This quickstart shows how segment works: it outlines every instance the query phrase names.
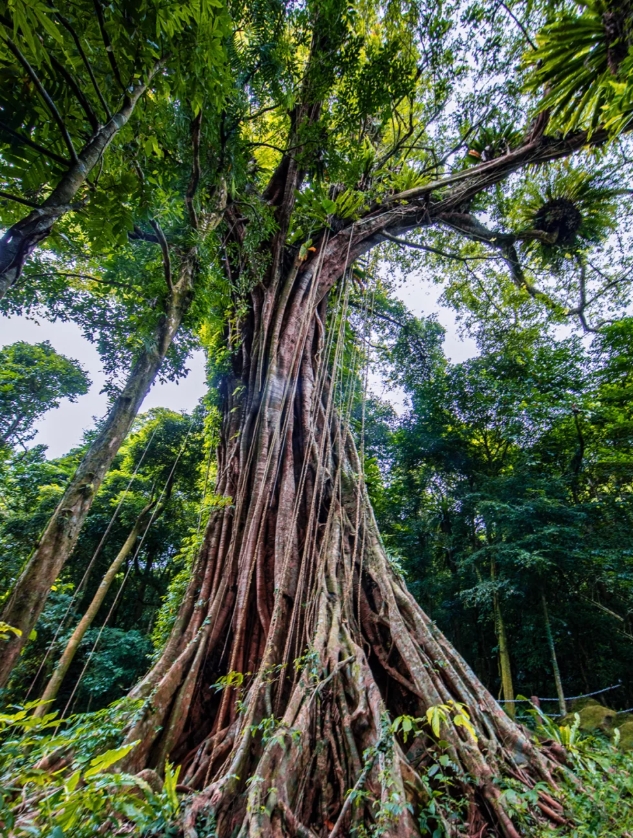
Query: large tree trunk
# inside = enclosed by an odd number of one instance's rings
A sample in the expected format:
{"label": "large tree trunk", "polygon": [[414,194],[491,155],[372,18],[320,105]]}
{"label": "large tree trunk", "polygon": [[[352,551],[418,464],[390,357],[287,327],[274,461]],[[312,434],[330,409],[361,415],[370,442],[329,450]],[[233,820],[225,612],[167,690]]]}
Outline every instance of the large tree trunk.
{"label": "large tree trunk", "polygon": [[124,388],[113,404],[101,430],[91,445],[66,489],[39,542],[6,603],[0,619],[21,632],[19,636],[13,634],[4,641],[0,640],[0,687],[5,686],[19,655],[42,612],[51,588],[64,566],[74,547],[97,492],[115,456],[129,432],[147,393],[152,385],[191,301],[197,262],[197,251],[194,246],[182,259],[178,281],[171,289],[165,309],[155,329],[154,335],[132,368]]}
{"label": "large tree trunk", "polygon": [[[128,731],[128,742],[140,740],[127,759],[126,769],[161,768],[167,759],[182,764],[181,782],[196,791],[183,816],[186,838],[202,835],[214,821],[217,836],[347,836],[352,826],[380,824],[384,835],[418,835],[417,814],[429,803],[427,769],[444,753],[452,760],[453,792],[461,801],[472,835],[483,835],[488,822],[507,838],[518,838],[496,780],[505,774],[532,786],[539,781],[552,782],[549,760],[535,748],[525,730],[512,722],[415,601],[386,557],[363,484],[362,473],[340,395],[341,318],[329,316],[330,331],[325,331],[327,291],[346,266],[329,264],[318,252],[315,269],[303,268],[298,259],[277,282],[255,288],[233,372],[223,386],[223,422],[217,490],[227,502],[213,513],[173,630],[160,659],[131,695],[146,698],[143,711]],[[422,722],[420,734],[406,742],[391,732],[390,722],[400,715],[422,717],[429,707],[456,701],[468,707],[478,738],[450,722],[442,724],[441,743]],[[560,805],[544,794],[538,810],[561,822]],[[455,834],[439,804],[436,818]],[[342,283],[338,300],[344,310],[348,292]]]}

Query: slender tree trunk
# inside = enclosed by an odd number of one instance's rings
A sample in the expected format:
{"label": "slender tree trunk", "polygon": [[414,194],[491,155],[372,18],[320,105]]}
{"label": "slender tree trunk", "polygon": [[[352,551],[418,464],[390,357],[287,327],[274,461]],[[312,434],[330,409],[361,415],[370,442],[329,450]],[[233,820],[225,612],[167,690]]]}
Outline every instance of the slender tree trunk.
{"label": "slender tree trunk", "polygon": [[10,227],[0,240],[0,300],[2,300],[12,285],[19,279],[25,263],[36,246],[50,234],[55,223],[73,207],[72,203],[115,136],[127,123],[132,115],[137,103],[146,90],[148,85],[162,64],[158,62],[149,73],[147,79],[137,82],[129,92],[120,110],[90,138],[75,160],[69,162],[69,166],[56,187],[41,206]]}
{"label": "slender tree trunk", "polygon": [[505,703],[505,708],[508,714],[513,718],[515,714],[514,697],[514,690],[511,669],[511,662],[504,621],[498,598],[495,598],[495,619],[499,650],[499,657],[503,695]]}
{"label": "slender tree trunk", "polygon": [[[139,535],[148,524],[148,516],[152,511],[155,501],[146,506],[139,515],[126,540],[105,574],[89,606],[73,632],[64,650],[42,696],[42,702],[51,702],[56,698],[67,672],[86,633],[92,624],[120,568],[133,549]],[[51,709],[47,704],[40,704],[35,711],[34,716],[42,716]]]}
{"label": "slender tree trunk", "polygon": [[0,619],[21,631],[20,637],[13,635],[0,643],[0,687],[5,686],[15,663],[42,611],[51,588],[72,551],[95,496],[109,467],[130,430],[146,395],[152,385],[191,301],[197,262],[197,251],[193,247],[183,258],[178,279],[169,296],[165,311],[157,325],[150,345],[142,353],[134,365],[123,390],[112,405],[104,425],[85,455],[48,524],[35,550],[17,582],[5,606]]}
{"label": "slender tree trunk", "polygon": [[[511,668],[511,660],[510,656],[506,630],[498,595],[495,590],[493,603],[495,626],[495,630],[497,638],[499,651],[499,665],[501,677],[502,692],[505,703],[505,707],[506,711],[511,718],[514,718],[515,712],[514,697],[515,699]],[[493,583],[496,581],[496,568],[494,558],[491,563],[491,576]]]}
{"label": "slender tree trunk", "polygon": [[145,597],[147,591],[149,579],[155,556],[152,550],[148,550],[144,567],[140,574],[140,586],[136,598],[136,604],[134,616],[134,622],[139,623],[143,615],[146,606]]}
{"label": "slender tree trunk", "polygon": [[[209,817],[214,819],[217,838],[348,835],[353,828],[379,826],[385,836],[418,836],[417,815],[429,802],[422,778],[441,754],[448,754],[456,767],[454,794],[472,802],[472,830],[488,822],[506,838],[520,838],[495,779],[507,773],[532,788],[537,781],[552,783],[549,760],[537,750],[526,732],[512,722],[411,596],[386,556],[361,477],[362,469],[350,434],[341,387],[341,338],[348,290],[341,285],[339,321],[331,315],[327,332],[326,294],[345,268],[345,260],[328,264],[326,243],[321,243],[316,267],[310,272],[297,259],[278,279],[254,289],[232,375],[223,384],[223,414],[217,490],[228,502],[214,511],[170,637],[159,660],[131,694],[147,701],[127,732],[127,742],[140,741],[126,759],[126,771],[163,766],[167,758],[182,765],[182,782],[198,792],[184,814],[183,827],[186,838],[201,836]],[[478,739],[450,722],[442,726],[440,743],[426,725],[408,743],[391,732],[390,722],[399,715],[423,717],[429,707],[454,701],[467,705]],[[437,808],[437,827],[450,831],[448,795]],[[557,818],[559,803],[538,801]],[[362,792],[351,807],[347,790]]]}
{"label": "slender tree trunk", "polygon": [[541,594],[546,634],[551,660],[556,692],[558,699],[560,715],[564,716],[567,711],[565,698],[557,658],[553,635],[552,632],[547,603],[544,593]]}

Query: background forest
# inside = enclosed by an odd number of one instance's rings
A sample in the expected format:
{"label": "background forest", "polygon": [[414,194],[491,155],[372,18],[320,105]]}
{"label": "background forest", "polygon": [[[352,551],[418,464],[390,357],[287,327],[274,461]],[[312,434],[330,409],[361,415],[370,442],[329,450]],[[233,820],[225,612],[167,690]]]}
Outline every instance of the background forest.
{"label": "background forest", "polygon": [[[515,693],[557,698],[551,642],[567,697],[622,683],[607,699],[617,710],[633,704],[630,668],[633,653],[630,538],[633,468],[633,321],[625,317],[588,341],[576,336],[558,337],[544,324],[528,328],[482,323],[478,357],[454,365],[443,355],[443,329],[435,319],[419,320],[384,293],[376,298],[372,322],[376,364],[391,385],[403,388],[411,406],[399,417],[390,404],[371,395],[357,400],[352,417],[359,443],[363,434],[367,483],[385,544],[415,595],[493,693],[502,698],[499,621],[503,623]],[[208,400],[191,416],[158,409],[140,418],[109,471],[72,560],[56,587],[12,683],[11,700],[36,697],[78,618],[85,611],[108,568],[146,504],[161,496],[161,511],[118,572],[94,627],[87,630],[58,701],[65,705],[89,656],[91,660],[72,703],[74,710],[101,709],[127,692],[165,641],[165,625],[201,535],[201,523],[213,503],[215,411]],[[2,476],[2,585],[8,591],[81,455],[81,447],[61,459],[47,460],[41,447],[24,448],[5,443]],[[15,424],[17,408],[7,395],[24,384],[31,370],[21,354],[11,365],[12,380],[4,386],[3,427]],[[36,358],[40,383],[50,357]],[[68,388],[82,384],[74,366]],[[546,712],[557,713],[557,701],[544,705]],[[40,410],[48,394],[38,393]]]}
{"label": "background forest", "polygon": [[[0,827],[11,838],[130,834],[195,838],[427,836],[453,838],[633,835],[633,348],[632,243],[633,6],[629,0],[447,2],[140,0],[136,2],[0,0],[0,315],[72,323],[97,348],[107,382],[108,410],[66,455],[51,459],[36,439],[36,425],[64,400],[78,400],[92,385],[80,359],[59,354],[49,342],[14,342],[0,349]],[[400,286],[413,277],[441,288],[441,301],[478,350],[468,361],[450,361],[438,317],[406,308]],[[156,382],[182,380],[192,350],[203,348],[207,362],[207,392],[191,412],[175,404],[143,411],[143,401]],[[596,692],[603,704],[593,725],[573,697]]]}

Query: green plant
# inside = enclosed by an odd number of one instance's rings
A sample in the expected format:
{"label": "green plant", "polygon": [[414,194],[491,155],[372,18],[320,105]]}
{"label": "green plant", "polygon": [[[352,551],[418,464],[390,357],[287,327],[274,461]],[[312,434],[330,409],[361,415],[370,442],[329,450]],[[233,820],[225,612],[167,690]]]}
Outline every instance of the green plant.
{"label": "green plant", "polygon": [[9,830],[13,838],[63,837],[86,838],[105,828],[112,832],[134,829],[137,834],[149,834],[168,827],[178,813],[180,805],[176,789],[180,769],[167,764],[163,788],[158,793],[142,778],[116,770],[116,765],[133,750],[137,743],[119,744],[124,719],[137,710],[129,700],[100,713],[60,720],[54,711],[37,719],[33,714],[40,702],[32,702],[0,716],[0,831],[4,834]]}
{"label": "green plant", "polygon": [[589,245],[601,242],[614,229],[617,191],[612,181],[600,171],[591,173],[564,163],[552,168],[545,179],[529,178],[515,205],[514,220],[518,228],[536,230],[550,238],[528,240],[523,245],[525,249],[540,256],[544,262],[555,263],[574,257]]}
{"label": "green plant", "polygon": [[433,705],[427,709],[425,716],[417,718],[407,715],[398,716],[393,722],[391,728],[393,733],[401,732],[405,743],[410,734],[417,736],[423,731],[422,725],[427,725],[438,740],[441,735],[441,726],[451,723],[457,727],[463,727],[477,742],[477,736],[467,709],[464,704],[450,700],[446,704]]}

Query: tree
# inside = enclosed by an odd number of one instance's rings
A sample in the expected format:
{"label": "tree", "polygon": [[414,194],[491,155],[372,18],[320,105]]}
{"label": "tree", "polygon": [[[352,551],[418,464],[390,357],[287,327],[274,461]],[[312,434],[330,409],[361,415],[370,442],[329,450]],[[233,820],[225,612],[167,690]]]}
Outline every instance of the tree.
{"label": "tree", "polygon": [[[630,325],[627,317],[596,335],[590,353],[578,341],[554,340],[546,328],[501,330],[494,321],[482,325],[479,357],[455,365],[436,355],[433,322],[413,323],[388,337],[392,375],[410,393],[411,411],[392,427],[382,448],[379,479],[369,488],[386,545],[406,571],[410,587],[427,612],[446,633],[493,694],[502,695],[502,650],[498,635],[498,613],[501,609],[514,685],[520,694],[556,697],[546,711],[565,710],[565,695],[589,692],[624,681],[620,689],[605,696],[608,703],[628,707],[632,686],[626,674],[631,655],[629,622],[630,553],[621,522],[629,520],[631,471],[629,375]],[[412,334],[427,335],[419,344],[423,351],[414,355]],[[385,333],[381,308],[377,308],[376,331]],[[419,365],[419,356],[435,360]]]}
{"label": "tree", "polygon": [[[222,115],[220,136],[237,136],[217,254],[230,297],[216,345],[224,350],[219,378],[221,415],[217,492],[225,499],[212,513],[171,633],[159,659],[131,695],[146,700],[126,735],[137,744],[126,759],[128,770],[180,762],[184,784],[198,792],[184,815],[185,835],[194,838],[205,822],[213,821],[217,834],[339,834],[354,828],[414,836],[426,786],[421,777],[440,759],[452,767],[455,797],[469,801],[468,829],[481,832],[489,822],[507,838],[519,838],[498,779],[509,776],[530,787],[553,782],[551,756],[506,716],[465,662],[418,605],[390,561],[376,527],[350,425],[353,379],[344,366],[351,285],[367,283],[354,264],[378,245],[409,243],[437,251],[434,228],[449,229],[451,239],[500,264],[522,296],[545,297],[522,268],[517,249],[529,242],[564,247],[558,233],[535,225],[514,229],[494,214],[495,230],[482,223],[488,195],[513,189],[512,175],[603,144],[607,133],[578,131],[562,140],[526,118],[515,99],[518,144],[471,167],[459,153],[499,90],[464,102],[452,89],[467,51],[438,7],[350,6],[337,0],[317,0],[299,8],[264,3],[236,9],[231,51],[239,108]],[[487,20],[479,56],[485,65],[502,43],[517,46],[498,21]],[[561,805],[540,785],[533,815],[561,822]],[[393,720],[416,719],[418,751],[412,752]],[[431,818],[439,831],[460,803],[448,794]],[[456,125],[451,115],[463,105],[473,118]],[[470,27],[474,35],[484,15],[473,14]],[[430,710],[436,726],[420,722]]]}
{"label": "tree", "polygon": [[[42,701],[47,703],[54,700],[82,642],[105,600],[120,569],[134,551],[133,561],[137,560],[138,554],[146,539],[151,525],[162,515],[170,501],[174,486],[179,476],[178,467],[187,443],[193,420],[192,416],[187,433],[179,449],[168,466],[167,475],[161,474],[155,476],[162,478],[160,487],[154,483],[150,498],[138,514],[123,544],[105,573],[87,609],[69,638],[53,673],[42,695]],[[161,447],[161,438],[154,441],[157,431],[161,430],[169,432],[169,418],[165,415],[161,417],[165,428],[155,427],[148,446],[153,442],[152,458],[149,462],[156,458],[156,449]],[[36,709],[36,715],[44,715],[48,706],[44,703]],[[145,576],[149,571],[148,565],[145,570]],[[81,584],[87,584],[85,578]]]}
{"label": "tree", "polygon": [[[130,673],[141,674],[152,646],[150,635],[172,578],[183,570],[191,552],[200,541],[202,495],[212,499],[207,471],[210,467],[206,438],[203,434],[203,411],[199,408],[190,416],[156,408],[138,419],[133,430],[119,452],[88,515],[82,535],[73,556],[58,579],[37,626],[37,638],[25,649],[5,697],[10,702],[41,695],[59,657],[79,628],[87,625],[81,616],[90,611],[91,628],[84,632],[56,704],[62,710],[74,694],[71,704],[75,709],[98,709],[104,701],[120,698],[132,682]],[[0,590],[8,592],[26,563],[33,544],[64,490],[57,475],[65,482],[71,476],[82,451],[56,461],[39,462],[31,451],[7,461],[0,483],[0,550],[4,557]],[[121,681],[110,681],[110,663],[118,656],[128,669]],[[101,582],[122,558],[121,570],[113,575],[109,592]],[[116,650],[130,632],[130,651],[125,654]],[[140,537],[132,543],[130,532],[140,527]],[[138,639],[146,652],[138,659]],[[141,514],[148,505],[153,505],[149,514]]]}
{"label": "tree", "polygon": [[67,398],[73,402],[81,395],[86,394],[91,381],[79,363],[55,352],[50,343],[30,344],[20,341],[0,349],[0,445],[9,447],[18,444],[23,445],[35,435],[33,426],[38,419],[49,410],[59,406],[60,400]]}
{"label": "tree", "polygon": [[[162,134],[170,162],[159,178],[152,175],[155,165],[155,137],[140,150],[135,142],[125,146],[112,174],[111,188],[79,224],[98,250],[109,244],[109,257],[121,270],[122,241],[140,245],[139,268],[160,277],[160,284],[146,283],[144,322],[130,358],[125,385],[116,391],[106,418],[85,454],[3,609],[2,619],[19,631],[2,642],[3,653],[0,665],[0,685],[5,686],[13,666],[44,607],[48,594],[74,547],[98,489],[119,448],[129,432],[146,395],[172,349],[182,325],[209,278],[200,261],[209,235],[221,220],[226,198],[226,183],[218,174],[218,159],[207,156],[201,165],[200,143],[203,136],[212,144],[219,131],[212,118],[222,97],[216,82],[225,56],[218,43],[223,19],[212,8],[174,4],[170,16],[146,19],[144,6],[136,10],[144,26],[153,22],[160,32],[164,26],[168,41],[158,51],[173,49],[170,70],[163,68],[158,86],[152,90],[153,107],[146,113],[145,130],[152,136],[166,124],[170,128]],[[31,213],[6,240],[9,250],[19,239],[19,271],[27,254],[43,236],[32,234],[31,225],[40,223],[42,212]],[[119,73],[116,56],[104,30],[101,5],[97,4],[98,37],[105,38],[106,55],[116,79]],[[122,53],[138,35],[134,18],[124,20]],[[58,248],[61,263],[76,263],[78,257],[72,244]],[[183,74],[202,52],[205,72],[193,68],[183,87]],[[149,230],[131,222],[128,203],[132,205]],[[58,273],[59,262],[47,260],[45,278]],[[69,57],[67,66],[53,62],[65,78],[73,65]],[[24,39],[29,40],[28,19],[19,22]],[[173,225],[166,235],[159,220],[162,215]],[[201,107],[208,104],[207,124],[203,125]],[[132,166],[137,176],[129,179],[125,166]],[[115,280],[131,305],[125,284]],[[160,254],[158,262],[148,251],[148,246]],[[149,40],[149,51],[153,54],[158,47]],[[62,272],[74,280],[78,271]],[[108,263],[102,251],[101,267]],[[180,120],[172,121],[178,108]],[[34,81],[35,89],[43,96],[39,85]],[[79,165],[83,178],[87,168]],[[101,220],[111,212],[106,224]],[[159,147],[156,156],[164,156]],[[48,220],[57,220],[55,212]],[[201,177],[207,179],[202,189]]]}

